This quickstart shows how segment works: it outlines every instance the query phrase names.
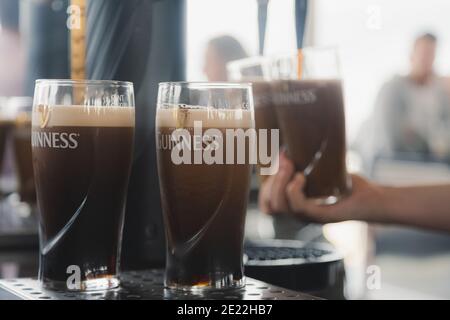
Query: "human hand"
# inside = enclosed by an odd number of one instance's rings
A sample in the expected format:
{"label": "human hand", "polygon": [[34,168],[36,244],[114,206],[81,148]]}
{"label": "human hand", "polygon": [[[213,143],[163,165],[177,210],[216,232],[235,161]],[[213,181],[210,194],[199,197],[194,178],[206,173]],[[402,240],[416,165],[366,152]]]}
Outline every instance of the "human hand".
{"label": "human hand", "polygon": [[259,197],[259,208],[265,213],[270,214],[289,213],[299,218],[299,219],[324,223],[338,222],[348,220],[360,220],[375,221],[379,219],[379,215],[383,213],[383,188],[369,182],[363,178],[357,175],[351,175],[352,187],[352,194],[333,205],[318,205],[313,200],[306,198],[303,192],[306,181],[305,176],[301,173],[295,172],[294,163],[283,153],[281,153],[278,173],[266,179],[261,187]]}

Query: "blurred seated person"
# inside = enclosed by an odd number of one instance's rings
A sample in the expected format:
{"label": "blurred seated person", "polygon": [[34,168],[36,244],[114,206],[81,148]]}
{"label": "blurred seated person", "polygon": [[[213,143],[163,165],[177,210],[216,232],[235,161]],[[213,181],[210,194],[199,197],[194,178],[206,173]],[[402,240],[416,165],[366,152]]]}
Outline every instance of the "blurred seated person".
{"label": "blurred seated person", "polygon": [[[370,157],[379,155],[395,157],[399,155],[420,155],[433,160],[450,160],[450,97],[443,78],[436,75],[433,68],[437,46],[437,38],[432,34],[426,33],[416,38],[412,50],[410,58],[410,72],[405,76],[396,76],[382,87],[377,98],[373,116],[369,128],[373,131],[370,139],[374,144],[367,143],[367,136],[363,133],[354,147],[365,156],[370,153]],[[364,159],[368,161],[373,159]]]}
{"label": "blurred seated person", "polygon": [[13,96],[19,96],[23,95],[24,75],[25,68],[24,55],[21,44],[21,40],[19,30],[19,0],[0,0],[0,86],[0,96],[8,97]]}
{"label": "blurred seated person", "polygon": [[280,153],[279,172],[264,181],[261,187],[259,197],[259,206],[262,212],[273,215],[281,214],[289,214],[303,221],[312,221],[322,223],[331,223],[349,220],[356,220],[379,223],[415,226],[416,227],[450,232],[450,184],[423,186],[395,187],[385,186],[371,182],[358,175],[352,175],[352,194],[333,205],[325,206],[318,205],[313,201],[305,197],[303,190],[306,180],[304,175],[295,171],[294,164],[285,153]]}
{"label": "blurred seated person", "polygon": [[203,71],[209,81],[214,82],[228,81],[227,69],[226,67],[229,62],[246,58],[248,55],[239,41],[231,36],[225,35],[210,40],[207,45],[205,54]]}

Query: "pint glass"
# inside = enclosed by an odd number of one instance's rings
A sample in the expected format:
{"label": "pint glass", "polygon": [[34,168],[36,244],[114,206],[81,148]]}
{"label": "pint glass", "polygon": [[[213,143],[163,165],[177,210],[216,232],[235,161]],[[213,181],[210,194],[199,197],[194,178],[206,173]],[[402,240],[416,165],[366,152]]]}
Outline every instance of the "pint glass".
{"label": "pint glass", "polygon": [[254,124],[253,101],[250,84],[188,83],[162,83],[159,87],[156,121],[157,157],[163,211],[167,241],[168,241],[165,285],[169,288],[190,291],[200,291],[216,289],[238,288],[245,285],[243,270],[243,242],[245,217],[250,180],[252,147],[255,143],[254,138]]}
{"label": "pint glass", "polygon": [[40,225],[40,263],[39,278],[45,287],[62,290],[96,290],[112,288],[119,285],[118,272],[125,204],[134,142],[134,100],[133,85],[127,82],[103,81],[37,80],[32,115],[32,151]]}
{"label": "pint glass", "polygon": [[345,126],[344,103],[337,51],[333,48],[307,48],[302,50],[302,54],[300,58],[296,55],[273,58],[272,69],[272,77],[279,80],[273,82],[273,98],[278,121],[282,131],[284,142],[297,170],[303,172],[306,177],[305,195],[319,204],[333,204],[350,193],[351,184],[346,167],[346,147]]}

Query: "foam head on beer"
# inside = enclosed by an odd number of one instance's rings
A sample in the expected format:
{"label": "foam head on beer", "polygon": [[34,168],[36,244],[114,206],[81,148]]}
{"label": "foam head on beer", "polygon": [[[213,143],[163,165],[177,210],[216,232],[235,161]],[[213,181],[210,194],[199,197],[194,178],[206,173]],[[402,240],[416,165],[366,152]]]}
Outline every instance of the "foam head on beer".
{"label": "foam head on beer", "polygon": [[[84,127],[115,127],[119,128],[134,127],[135,123],[135,112],[133,107],[96,107],[74,106],[47,106],[39,105],[32,114],[32,119],[33,126],[42,129],[65,127],[69,128]],[[80,135],[76,132],[70,132],[64,129],[62,132],[45,130],[34,130],[32,134],[32,147],[48,148],[75,149],[78,145],[77,137]]]}

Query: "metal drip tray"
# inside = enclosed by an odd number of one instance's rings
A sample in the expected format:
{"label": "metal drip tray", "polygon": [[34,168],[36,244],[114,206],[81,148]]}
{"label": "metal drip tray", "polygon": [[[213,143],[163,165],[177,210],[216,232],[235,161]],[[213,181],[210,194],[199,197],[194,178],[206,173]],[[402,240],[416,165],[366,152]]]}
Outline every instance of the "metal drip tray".
{"label": "metal drip tray", "polygon": [[300,241],[292,240],[260,240],[247,243],[245,249],[245,273],[246,275],[278,286],[319,296],[328,299],[345,299],[344,291],[345,277],[345,270],[342,256],[330,245],[321,243],[312,243],[306,244]]}
{"label": "metal drip tray", "polygon": [[147,271],[135,271],[122,273],[121,278],[121,287],[116,289],[105,291],[93,291],[84,293],[61,291],[54,291],[42,289],[39,282],[35,279],[28,278],[22,279],[0,280],[0,288],[4,289],[21,299],[28,300],[199,300],[283,300],[310,300],[317,299],[311,296],[264,283],[247,277],[247,284],[245,288],[236,290],[216,291],[212,291],[205,294],[196,294],[181,292],[165,289],[163,285],[163,270],[149,270]]}

